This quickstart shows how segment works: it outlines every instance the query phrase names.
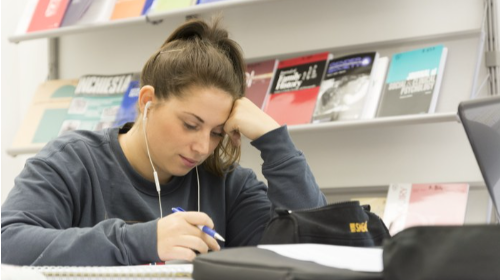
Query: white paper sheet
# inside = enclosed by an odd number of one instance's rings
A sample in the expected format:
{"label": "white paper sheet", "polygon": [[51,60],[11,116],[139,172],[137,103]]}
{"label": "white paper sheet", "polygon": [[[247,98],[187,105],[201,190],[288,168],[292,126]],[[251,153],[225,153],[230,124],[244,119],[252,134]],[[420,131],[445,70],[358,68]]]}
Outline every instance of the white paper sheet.
{"label": "white paper sheet", "polygon": [[287,257],[299,260],[312,261],[322,265],[339,268],[348,269],[356,271],[371,272],[382,272],[383,270],[382,248],[371,248],[343,246],[316,244],[286,244],[282,245],[260,245],[257,247],[270,250]]}

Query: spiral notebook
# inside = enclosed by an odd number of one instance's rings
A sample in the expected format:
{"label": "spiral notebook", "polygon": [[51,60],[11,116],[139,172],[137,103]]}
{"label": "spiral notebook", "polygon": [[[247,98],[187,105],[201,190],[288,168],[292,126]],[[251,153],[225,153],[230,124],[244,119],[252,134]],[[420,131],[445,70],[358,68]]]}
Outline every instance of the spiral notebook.
{"label": "spiral notebook", "polygon": [[192,279],[191,275],[193,270],[193,264],[168,264],[166,265],[157,265],[119,266],[35,266],[26,266],[22,268],[32,270],[42,273],[47,279],[56,279],[60,280],[69,279],[74,280],[78,279],[82,280],[117,279],[131,280],[134,279]]}

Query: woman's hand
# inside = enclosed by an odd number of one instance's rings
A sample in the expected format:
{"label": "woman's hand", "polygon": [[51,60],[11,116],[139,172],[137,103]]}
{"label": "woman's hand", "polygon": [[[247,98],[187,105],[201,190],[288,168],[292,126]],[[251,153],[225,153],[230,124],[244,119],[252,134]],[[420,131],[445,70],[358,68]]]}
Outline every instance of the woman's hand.
{"label": "woman's hand", "polygon": [[272,118],[255,105],[252,101],[245,97],[242,98],[237,99],[234,104],[230,115],[224,127],[224,131],[228,134],[234,144],[239,146],[241,142],[241,138],[240,133],[251,140],[255,140],[266,133],[281,126]]}
{"label": "woman's hand", "polygon": [[196,256],[195,251],[202,253],[207,253],[209,249],[219,251],[220,247],[215,239],[200,230],[196,225],[204,225],[213,228],[214,224],[210,217],[204,213],[198,212],[177,212],[169,215],[159,220],[157,224],[157,247],[159,258],[163,261],[173,260],[175,259],[192,261]]}

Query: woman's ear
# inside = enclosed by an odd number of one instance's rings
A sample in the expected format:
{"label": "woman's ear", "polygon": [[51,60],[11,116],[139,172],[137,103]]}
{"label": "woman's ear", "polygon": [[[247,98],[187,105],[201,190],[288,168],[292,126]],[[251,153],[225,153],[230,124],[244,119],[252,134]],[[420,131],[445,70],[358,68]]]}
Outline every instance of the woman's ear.
{"label": "woman's ear", "polygon": [[155,100],[154,88],[153,87],[149,85],[144,85],[140,90],[138,100],[139,109],[141,114],[144,114],[145,107],[148,102],[152,102],[151,103]]}

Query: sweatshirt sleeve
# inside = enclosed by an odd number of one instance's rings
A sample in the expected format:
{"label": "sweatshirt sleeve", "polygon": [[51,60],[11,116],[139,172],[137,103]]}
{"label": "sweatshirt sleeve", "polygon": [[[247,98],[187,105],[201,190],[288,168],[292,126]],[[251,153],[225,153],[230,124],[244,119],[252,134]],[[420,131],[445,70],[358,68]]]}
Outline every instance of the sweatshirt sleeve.
{"label": "sweatshirt sleeve", "polygon": [[259,150],[264,161],[262,171],[268,182],[267,186],[257,179],[254,172],[249,169],[241,168],[236,169],[230,177],[228,184],[241,186],[237,193],[228,196],[227,202],[229,222],[226,230],[226,247],[257,245],[261,238],[267,224],[274,213],[276,207],[297,210],[322,206],[326,204],[326,199],[316,183],[303,154],[296,149],[289,136],[285,125],[266,134],[250,143]]}
{"label": "sweatshirt sleeve", "polygon": [[[84,206],[80,205],[82,191],[71,179],[82,180],[74,174],[61,175],[46,162],[38,160],[28,160],[24,169],[15,181],[15,185],[6,201],[2,206],[1,231],[2,263],[24,265],[94,265],[101,266],[142,264],[159,260],[156,247],[156,220],[143,223],[127,224],[122,220],[103,217],[95,217],[98,222],[94,225],[79,225],[79,219],[87,211]],[[79,185],[85,185],[85,181]]]}
{"label": "sweatshirt sleeve", "polygon": [[326,204],[326,200],[323,194],[320,190],[302,152],[296,149],[288,133],[287,126],[282,126],[270,132],[251,142],[251,144],[261,152],[261,158],[263,159],[262,172],[268,183],[268,197],[272,204],[272,209],[278,208],[283,208],[297,210],[322,206]]}

